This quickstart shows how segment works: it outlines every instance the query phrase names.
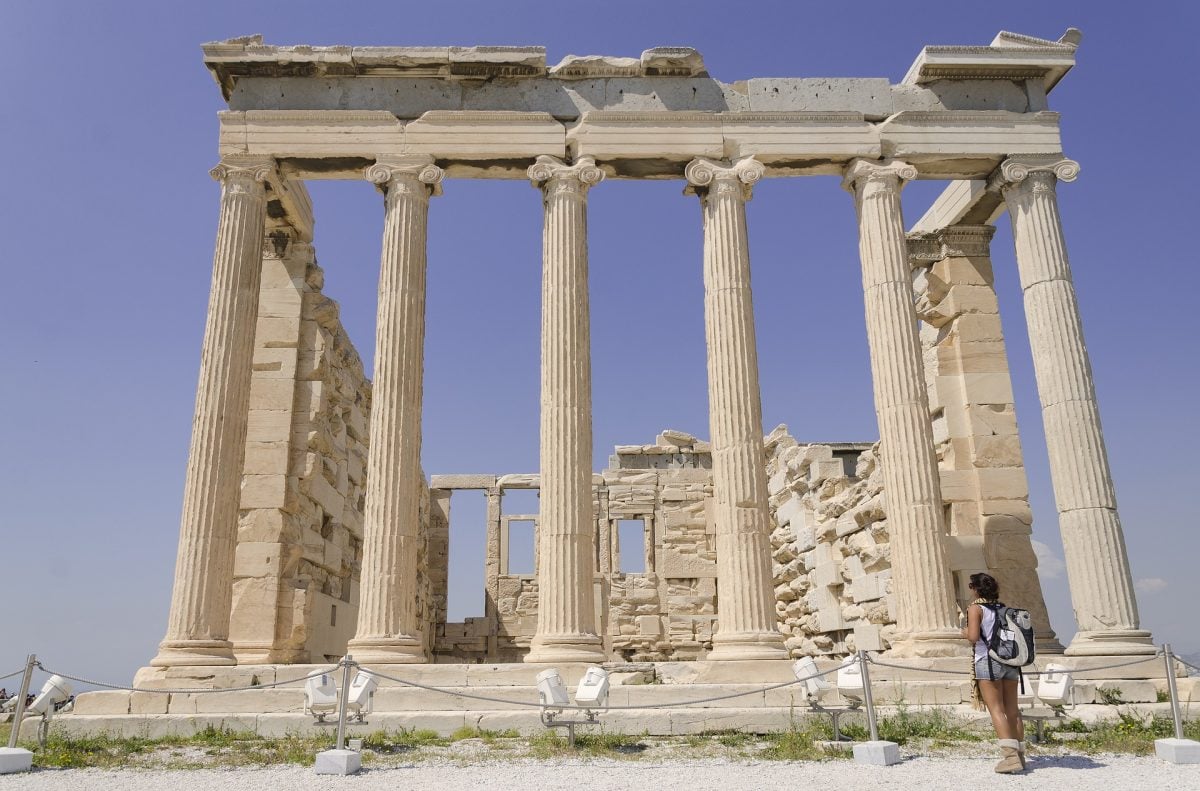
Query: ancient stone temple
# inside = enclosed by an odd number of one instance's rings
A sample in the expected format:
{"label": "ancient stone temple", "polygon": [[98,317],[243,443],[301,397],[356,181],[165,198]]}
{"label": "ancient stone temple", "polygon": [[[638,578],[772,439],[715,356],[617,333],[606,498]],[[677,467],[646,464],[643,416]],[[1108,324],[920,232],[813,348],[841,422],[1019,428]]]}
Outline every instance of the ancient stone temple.
{"label": "ancient stone temple", "polygon": [[[230,108],[220,113],[219,222],[173,594],[166,635],[139,684],[169,686],[183,679],[230,687],[354,655],[361,663],[446,684],[529,684],[539,666],[654,662],[660,679],[721,683],[787,679],[789,657],[839,657],[862,648],[956,669],[969,648],[957,631],[969,573],[986,569],[1034,615],[1042,653],[1063,653],[1046,613],[1032,549],[1028,489],[990,258],[995,218],[1009,212],[1078,630],[1064,652],[1081,676],[1104,655],[1147,655],[1125,678],[1147,678],[1155,648],[1139,620],[1058,207],[1058,185],[1075,181],[1080,167],[1065,155],[1048,94],[1074,64],[1078,31],[1054,41],[1002,32],[987,46],[925,46],[902,80],[789,78],[720,83],[693,49],[657,47],[634,57],[570,57],[549,66],[542,47],[281,47],[252,36],[203,46],[204,58]],[[426,476],[421,467],[427,218],[440,194],[466,178],[528,179],[544,203],[540,470]],[[607,470],[592,470],[587,214],[589,192],[614,179],[675,179],[702,209],[704,310],[709,400],[707,439],[668,428],[651,443],[618,447]],[[857,211],[865,314],[880,442],[815,445],[762,425],[745,209],[760,179],[841,175],[846,212]],[[359,179],[378,190],[385,213],[372,382],[321,283],[306,179]],[[486,493],[485,615],[447,623],[448,537],[455,492]],[[901,189],[912,179],[948,180],[950,185],[914,225],[905,226]],[[519,522],[537,525],[534,573],[510,572],[510,529]],[[80,713],[138,713],[135,699],[81,698]],[[538,491],[537,513],[512,512],[505,496],[522,489]],[[618,524],[640,523],[641,545],[620,547]],[[197,702],[173,698],[158,713],[197,712]],[[621,552],[640,553],[644,571],[622,572]],[[941,684],[938,702],[958,702],[965,686]],[[438,706],[394,697],[395,710]],[[221,711],[265,711],[241,702]]]}

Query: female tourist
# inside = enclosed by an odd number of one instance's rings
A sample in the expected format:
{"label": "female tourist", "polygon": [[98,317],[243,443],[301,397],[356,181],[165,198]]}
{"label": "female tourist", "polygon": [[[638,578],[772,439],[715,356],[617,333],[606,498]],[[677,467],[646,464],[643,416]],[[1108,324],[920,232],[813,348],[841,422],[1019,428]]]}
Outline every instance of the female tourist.
{"label": "female tourist", "polygon": [[971,574],[969,587],[976,597],[968,608],[966,626],[961,633],[974,647],[973,663],[976,700],[981,700],[989,712],[1002,752],[1002,758],[995,768],[997,773],[1020,773],[1025,767],[1024,725],[1018,710],[1018,669],[995,661],[988,654],[989,641],[997,627],[997,612],[1001,607],[998,584],[992,576],[984,573]]}

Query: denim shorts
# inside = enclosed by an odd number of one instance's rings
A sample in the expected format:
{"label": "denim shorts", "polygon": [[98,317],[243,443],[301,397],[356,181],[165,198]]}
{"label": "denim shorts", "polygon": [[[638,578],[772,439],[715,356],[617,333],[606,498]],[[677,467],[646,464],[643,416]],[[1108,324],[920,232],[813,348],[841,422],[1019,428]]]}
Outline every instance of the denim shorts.
{"label": "denim shorts", "polygon": [[983,681],[998,681],[1007,679],[1018,680],[1020,676],[1018,668],[1002,664],[989,657],[975,660],[975,671],[976,679]]}

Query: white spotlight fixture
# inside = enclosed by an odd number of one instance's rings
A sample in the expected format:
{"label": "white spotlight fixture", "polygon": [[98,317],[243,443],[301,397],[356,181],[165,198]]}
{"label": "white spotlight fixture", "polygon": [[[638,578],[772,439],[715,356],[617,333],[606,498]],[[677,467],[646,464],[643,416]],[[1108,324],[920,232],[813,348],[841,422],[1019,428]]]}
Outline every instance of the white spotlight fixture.
{"label": "white spotlight fixture", "polygon": [[1061,710],[1071,701],[1073,690],[1073,678],[1069,668],[1056,664],[1048,664],[1045,668],[1040,677],[1037,687],[1036,697],[1049,706],[1055,709]]}
{"label": "white spotlight fixture", "polygon": [[577,688],[575,697],[577,705],[592,709],[606,709],[609,690],[609,674],[601,668],[593,666],[587,669]]}
{"label": "white spotlight fixture", "polygon": [[541,671],[536,678],[536,683],[540,702],[543,708],[543,715],[547,712],[555,712],[560,713],[564,707],[569,705],[568,691],[557,669],[551,668]]}
{"label": "white spotlight fixture", "polygon": [[67,701],[71,696],[73,689],[71,684],[59,675],[52,675],[44,684],[39,694],[26,710],[26,715],[41,715],[47,719],[54,713],[56,705]]}
{"label": "white spotlight fixture", "polygon": [[316,722],[324,722],[327,715],[336,712],[338,704],[338,691],[332,675],[326,673],[307,679],[305,687],[305,712],[316,717]]}
{"label": "white spotlight fixture", "polygon": [[359,722],[365,722],[365,717],[372,711],[373,696],[378,686],[378,679],[369,671],[360,668],[350,686],[347,699],[347,708]]}
{"label": "white spotlight fixture", "polygon": [[842,698],[857,705],[863,701],[864,693],[864,687],[860,663],[855,655],[849,655],[843,661],[838,670],[836,677],[836,686]]}
{"label": "white spotlight fixture", "polygon": [[802,681],[806,698],[812,701],[818,700],[822,692],[831,688],[824,678],[816,675],[820,671],[813,657],[803,657],[794,662],[792,668],[797,679]]}
{"label": "white spotlight fixture", "polygon": [[600,712],[607,707],[609,688],[609,675],[602,668],[593,666],[587,669],[576,690],[576,705],[582,709],[583,719],[563,719],[564,708],[570,705],[567,689],[558,670],[553,668],[542,671],[535,677],[541,706],[541,721],[546,728],[567,727],[569,746],[575,746],[575,725],[598,725]]}
{"label": "white spotlight fixture", "polygon": [[[840,716],[848,711],[857,710],[861,700],[843,690],[843,696],[851,702],[846,706],[825,706],[820,701],[821,694],[833,687],[821,676],[815,675],[821,671],[812,657],[803,657],[794,662],[792,668],[797,680],[802,681],[805,699],[812,711],[830,716],[832,722],[833,738],[834,743],[842,741],[840,730]],[[841,663],[838,672],[838,688],[842,687],[843,672],[855,659],[851,657]],[[852,693],[854,682],[847,676],[847,690]],[[858,694],[862,694],[861,676],[857,676]]]}

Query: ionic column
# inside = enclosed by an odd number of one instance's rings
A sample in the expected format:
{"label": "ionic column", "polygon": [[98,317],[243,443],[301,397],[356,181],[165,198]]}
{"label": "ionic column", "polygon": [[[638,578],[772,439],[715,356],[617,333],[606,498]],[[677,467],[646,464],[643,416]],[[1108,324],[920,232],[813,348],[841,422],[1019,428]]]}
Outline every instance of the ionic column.
{"label": "ionic column", "polygon": [[867,331],[890,537],[897,632],[891,651],[898,656],[943,656],[964,654],[969,647],[960,637],[951,574],[944,542],[945,528],[942,498],[924,376],[900,198],[903,182],[917,177],[916,169],[905,162],[856,160],[847,168],[843,186],[855,195],[858,217]]}
{"label": "ionic column", "polygon": [[1002,190],[1011,218],[1028,329],[1049,454],[1050,468],[1078,631],[1066,650],[1067,655],[1154,654],[1150,632],[1139,628],[1138,610],[1097,405],[1094,385],[1061,225],[1056,196],[1056,181],[1073,181],[1079,172],[1077,163],[1057,156],[1006,160],[993,177],[992,186]]}
{"label": "ionic column", "polygon": [[185,485],[175,579],[166,635],[151,666],[236,665],[228,638],[241,476],[244,460],[253,349],[260,282],[266,205],[265,182],[274,165],[268,158],[244,159],[229,157],[212,169],[211,175],[222,183],[221,207]]}
{"label": "ionic column", "polygon": [[714,500],[716,521],[718,631],[714,636],[709,660],[780,659],[788,657],[777,624],[771,565],[770,527],[756,343],[751,290],[745,203],[750,199],[752,185],[763,176],[763,164],[748,158],[729,165],[697,158],[686,167],[687,191],[700,196],[704,222],[705,325]]}
{"label": "ionic column", "polygon": [[544,208],[541,356],[539,557],[538,578],[539,595],[537,631],[525,662],[600,662],[605,658],[595,624],[593,581],[592,439],[590,343],[587,252],[586,197],[589,188],[603,179],[603,173],[589,157],[568,166],[554,157],[540,156],[527,173],[534,186],[542,189]]}
{"label": "ionic column", "polygon": [[365,500],[363,562],[356,636],[349,642],[348,650],[358,661],[375,664],[427,662],[425,643],[416,611],[420,492],[424,484],[420,463],[426,284],[426,245],[429,195],[439,193],[444,173],[426,156],[381,160],[366,169],[365,176],[387,194],[378,297],[376,343]]}

